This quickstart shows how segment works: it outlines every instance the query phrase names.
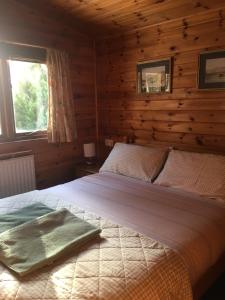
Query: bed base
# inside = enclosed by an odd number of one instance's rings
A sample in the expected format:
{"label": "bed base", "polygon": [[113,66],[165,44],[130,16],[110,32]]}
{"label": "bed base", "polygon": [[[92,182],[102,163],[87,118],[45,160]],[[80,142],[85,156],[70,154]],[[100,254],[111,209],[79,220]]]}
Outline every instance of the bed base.
{"label": "bed base", "polygon": [[225,252],[220,259],[216,262],[216,264],[211,267],[208,271],[208,272],[203,275],[195,285],[193,289],[193,294],[194,300],[199,300],[204,294],[215,282],[225,270]]}

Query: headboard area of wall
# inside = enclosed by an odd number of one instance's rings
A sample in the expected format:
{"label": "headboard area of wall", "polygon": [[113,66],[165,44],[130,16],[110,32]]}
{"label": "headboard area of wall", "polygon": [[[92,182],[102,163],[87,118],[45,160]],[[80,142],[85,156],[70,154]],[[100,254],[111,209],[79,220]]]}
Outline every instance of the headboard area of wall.
{"label": "headboard area of wall", "polygon": [[[208,151],[225,153],[225,90],[215,91],[206,91],[198,90],[197,84],[198,62],[199,53],[219,49],[225,49],[225,11],[217,9],[177,20],[165,22],[156,26],[152,26],[130,32],[124,36],[113,36],[97,41],[97,71],[100,144],[101,154],[104,155],[104,138],[111,135],[126,135],[132,137],[136,143],[144,144],[151,143],[165,143],[171,145],[175,145],[180,148],[201,151]],[[173,57],[172,86],[172,94],[138,95],[136,91],[136,65],[139,61],[159,59]]]}

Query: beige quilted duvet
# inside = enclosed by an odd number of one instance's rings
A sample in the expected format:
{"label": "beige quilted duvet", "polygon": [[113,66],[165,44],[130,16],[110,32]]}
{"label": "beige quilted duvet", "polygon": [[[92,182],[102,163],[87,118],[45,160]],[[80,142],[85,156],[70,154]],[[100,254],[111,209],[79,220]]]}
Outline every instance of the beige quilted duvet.
{"label": "beige quilted duvet", "polygon": [[22,195],[0,200],[0,213],[8,212],[38,201],[40,201],[53,208],[59,209],[66,206],[71,212],[102,229],[101,237],[97,240],[90,242],[75,252],[72,253],[68,256],[58,260],[53,265],[46,267],[27,277],[20,281],[2,265],[0,264],[0,300],[60,299],[87,300],[129,300],[180,299],[184,300],[192,299],[192,293],[188,273],[181,257],[169,248],[154,240],[146,236],[102,218],[96,216],[51,195],[44,194],[36,191]]}

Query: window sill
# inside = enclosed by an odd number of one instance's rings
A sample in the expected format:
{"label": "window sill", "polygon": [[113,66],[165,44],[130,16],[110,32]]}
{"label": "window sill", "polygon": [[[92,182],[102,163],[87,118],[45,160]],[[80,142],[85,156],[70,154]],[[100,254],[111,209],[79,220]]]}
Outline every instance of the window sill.
{"label": "window sill", "polygon": [[47,132],[40,132],[38,133],[34,133],[26,134],[20,133],[22,134],[17,134],[13,137],[9,138],[7,138],[3,136],[1,137],[0,135],[0,144],[7,143],[15,142],[20,141],[36,140],[39,139],[46,139],[47,141]]}

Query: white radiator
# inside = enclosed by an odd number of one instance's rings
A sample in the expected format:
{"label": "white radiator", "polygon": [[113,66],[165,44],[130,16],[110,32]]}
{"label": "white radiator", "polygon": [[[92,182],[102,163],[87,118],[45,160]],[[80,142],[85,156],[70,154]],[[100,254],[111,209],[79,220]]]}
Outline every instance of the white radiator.
{"label": "white radiator", "polygon": [[35,168],[33,155],[29,155],[27,156],[13,158],[2,160],[0,160],[0,198],[18,194],[30,191],[35,189],[36,187]]}

